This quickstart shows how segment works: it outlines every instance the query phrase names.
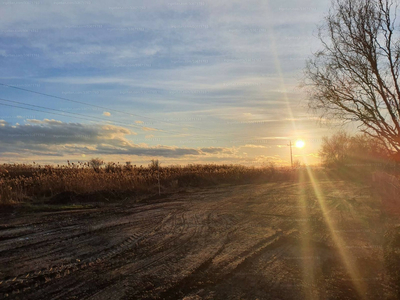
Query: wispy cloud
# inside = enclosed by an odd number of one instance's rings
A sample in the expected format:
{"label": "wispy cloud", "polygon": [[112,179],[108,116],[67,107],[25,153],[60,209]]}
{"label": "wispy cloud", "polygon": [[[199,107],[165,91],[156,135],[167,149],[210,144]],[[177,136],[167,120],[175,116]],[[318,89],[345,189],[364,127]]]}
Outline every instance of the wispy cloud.
{"label": "wispy cloud", "polygon": [[148,127],[142,127],[140,128],[144,131],[159,131],[157,129]]}
{"label": "wispy cloud", "polygon": [[[63,145],[72,153],[75,146],[87,150],[108,153],[160,153],[171,156],[192,155],[210,159],[210,155],[229,155],[225,152],[216,150],[255,144],[254,140],[276,136],[297,136],[290,123],[295,121],[302,132],[310,131],[309,135],[321,135],[320,131],[313,129],[313,120],[305,118],[305,109],[298,102],[305,97],[295,88],[306,58],[318,45],[313,31],[329,5],[329,0],[320,1],[314,0],[303,3],[293,0],[283,2],[275,1],[251,0],[243,2],[225,0],[217,1],[206,0],[197,5],[157,0],[149,2],[134,1],[113,3],[107,0],[67,2],[46,0],[42,1],[1,3],[0,37],[2,41],[0,52],[0,73],[7,74],[6,83],[87,103],[89,106],[46,97],[2,87],[0,91],[9,98],[70,112],[69,116],[61,116],[59,121],[51,120],[51,114],[41,111],[26,111],[24,116],[19,108],[1,107],[5,112],[0,127],[4,130],[1,139],[1,146],[10,153],[35,147],[45,155],[50,155],[49,149]],[[140,148],[127,138],[135,132],[125,133],[126,127],[103,127],[89,123],[89,117],[99,117],[139,127],[136,137],[152,145]],[[74,123],[73,113],[88,116],[87,122]],[[17,138],[16,134],[46,134],[46,138],[42,137]],[[248,157],[261,154],[249,151],[244,151]],[[27,119],[27,123],[21,126],[15,123]],[[289,113],[285,98],[294,114]],[[87,138],[73,136],[88,134]],[[175,134],[167,136],[168,130]],[[194,147],[186,149],[187,143]],[[37,145],[48,145],[39,149]],[[86,149],[83,144],[94,148]]]}

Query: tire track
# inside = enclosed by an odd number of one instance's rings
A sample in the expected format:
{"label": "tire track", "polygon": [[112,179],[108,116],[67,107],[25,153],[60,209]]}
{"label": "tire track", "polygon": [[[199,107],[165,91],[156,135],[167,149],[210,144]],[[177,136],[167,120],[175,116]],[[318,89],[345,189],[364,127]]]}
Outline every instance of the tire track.
{"label": "tire track", "polygon": [[[133,245],[138,243],[144,239],[166,221],[165,217],[160,223],[154,226],[149,230],[142,229],[142,230],[133,234],[118,245],[113,246],[107,249],[103,249],[98,255],[71,263],[59,266],[52,267],[48,269],[31,272],[20,275],[0,283],[0,293],[3,293],[7,298],[7,294],[11,296],[18,295],[20,291],[26,292],[44,285],[55,279],[61,278],[79,270],[83,270],[94,265],[111,258],[124,251],[133,247]],[[167,218],[171,216],[170,214]]]}
{"label": "tire track", "polygon": [[[169,244],[171,240],[164,241],[151,245],[147,248],[142,248],[142,252],[147,253],[142,261],[137,262],[135,266],[126,268],[125,273],[129,274],[122,275],[124,279],[129,279],[129,281],[133,281],[143,275],[143,272],[157,264],[162,262],[160,266],[165,266],[168,262],[168,258],[174,254],[187,243],[196,235],[196,231],[182,244],[177,244],[176,246],[164,251],[158,251],[164,248],[165,245]],[[102,289],[104,289],[110,285],[118,284],[118,280],[114,279],[107,281],[108,283],[104,287],[96,285],[92,288],[88,288],[72,296],[81,299],[89,299],[94,296],[97,299],[109,299],[107,293],[103,298],[102,293]],[[187,228],[186,224],[187,224],[184,213],[176,213],[171,217],[170,221],[177,235],[173,240],[182,239],[182,237],[185,233]],[[124,257],[124,259],[118,260],[115,263],[111,262],[107,267],[108,270],[120,269],[126,262],[130,258]],[[184,226],[177,226],[182,223]],[[160,231],[165,228],[158,228]],[[177,220],[181,220],[181,222],[177,222]],[[120,272],[124,273],[121,269]],[[133,274],[135,275],[128,275]]]}

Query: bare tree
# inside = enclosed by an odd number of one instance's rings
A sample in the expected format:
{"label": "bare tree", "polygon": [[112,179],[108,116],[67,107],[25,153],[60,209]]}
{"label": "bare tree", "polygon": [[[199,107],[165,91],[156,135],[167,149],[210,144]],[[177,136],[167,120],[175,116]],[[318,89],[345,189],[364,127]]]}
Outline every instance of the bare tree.
{"label": "bare tree", "polygon": [[335,167],[357,165],[361,166],[364,165],[378,164],[388,158],[388,153],[381,141],[364,134],[360,134],[352,136],[343,131],[339,131],[330,137],[323,137],[321,148],[318,155],[320,156],[324,165],[330,167]]}
{"label": "bare tree", "polygon": [[346,132],[340,131],[332,136],[331,138],[323,137],[322,141],[322,145],[320,150],[319,155],[322,159],[323,163],[328,166],[339,166],[345,163],[345,159],[348,152],[349,145],[350,141],[350,137]]}
{"label": "bare tree", "polygon": [[100,168],[104,163],[100,158],[93,158],[89,161],[89,165],[93,168],[94,171],[99,172]]}
{"label": "bare tree", "polygon": [[161,195],[161,191],[160,178],[160,161],[157,159],[152,159],[150,165],[149,163],[149,168],[157,171],[158,187],[159,195]]}
{"label": "bare tree", "polygon": [[158,159],[152,159],[149,165],[149,168],[156,170],[158,170],[160,167],[160,163]]}
{"label": "bare tree", "polygon": [[322,50],[314,54],[312,58],[307,62],[304,84],[308,91],[310,98],[309,107],[319,113],[322,118],[332,119],[338,119],[344,122],[355,121],[359,122],[359,129],[363,132],[382,141],[387,149],[393,152],[400,152],[400,89],[399,80],[400,58],[400,38],[396,16],[397,4],[390,0],[333,0],[331,9],[319,31],[319,38],[322,43]]}

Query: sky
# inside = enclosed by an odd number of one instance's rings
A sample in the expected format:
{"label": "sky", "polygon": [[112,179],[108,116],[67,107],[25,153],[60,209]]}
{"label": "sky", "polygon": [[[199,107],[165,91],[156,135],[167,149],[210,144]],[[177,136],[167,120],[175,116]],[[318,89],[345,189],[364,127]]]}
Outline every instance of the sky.
{"label": "sky", "polygon": [[319,163],[318,152],[322,137],[332,133],[332,128],[318,125],[318,116],[310,114],[307,109],[307,96],[299,86],[306,60],[321,46],[317,38],[317,28],[330,7],[330,0],[293,1],[270,0],[150,1],[73,1],[4,1],[0,3],[0,163],[30,163],[34,161],[52,164],[63,164],[67,161],[86,161],[97,156],[107,161],[121,162],[130,161],[134,164],[146,164],[153,158],[159,159],[162,165],[197,163],[220,163],[253,165],[258,166],[272,162],[278,165],[290,165],[289,141],[305,140],[305,148],[293,148],[293,158],[309,164]]}

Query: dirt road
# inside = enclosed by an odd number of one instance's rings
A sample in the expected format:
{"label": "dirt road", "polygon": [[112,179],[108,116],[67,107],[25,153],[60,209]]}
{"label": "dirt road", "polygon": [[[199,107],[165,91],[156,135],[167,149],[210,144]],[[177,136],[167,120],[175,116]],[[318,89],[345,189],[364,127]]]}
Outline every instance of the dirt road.
{"label": "dirt road", "polygon": [[[382,261],[383,254],[380,228],[372,223],[368,224],[357,214],[351,213],[352,205],[358,204],[357,212],[378,223],[378,210],[365,204],[370,195],[368,189],[343,182],[325,181],[317,187],[310,182],[231,186],[192,190],[138,203],[111,204],[89,209],[85,208],[66,211],[40,212],[15,215],[3,214],[0,220],[0,298],[13,299],[338,299],[373,299],[387,292]],[[334,209],[330,203],[336,203],[338,199],[350,204],[350,210]],[[325,202],[321,205],[321,193]]]}

